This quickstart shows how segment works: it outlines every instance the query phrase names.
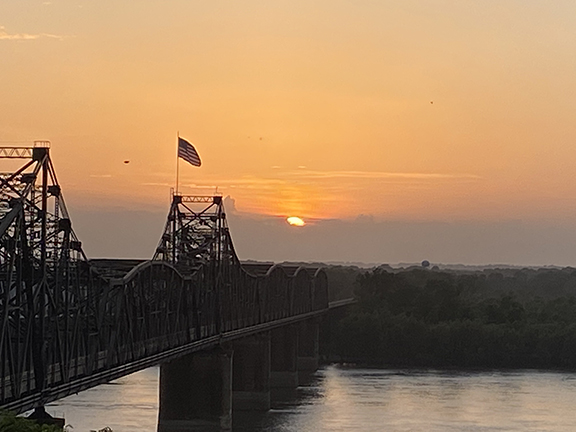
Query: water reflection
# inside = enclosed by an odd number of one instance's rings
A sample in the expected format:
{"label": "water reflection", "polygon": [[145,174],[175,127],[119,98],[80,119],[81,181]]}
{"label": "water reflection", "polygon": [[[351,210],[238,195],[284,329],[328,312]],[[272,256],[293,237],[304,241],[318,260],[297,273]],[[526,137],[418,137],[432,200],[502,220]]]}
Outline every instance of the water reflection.
{"label": "water reflection", "polygon": [[[539,432],[573,432],[576,419],[576,410],[572,408],[576,390],[576,373],[529,371],[497,372],[465,372],[459,371],[359,369],[330,366],[319,370],[307,385],[294,390],[273,393],[273,409],[264,413],[234,412],[234,432],[273,432],[352,431],[434,432],[457,431],[482,432],[506,431]],[[116,381],[114,385],[105,385],[62,400],[49,406],[48,411],[63,413],[76,432],[109,426],[116,432],[154,432],[156,428],[158,401],[158,368],[153,368]]]}

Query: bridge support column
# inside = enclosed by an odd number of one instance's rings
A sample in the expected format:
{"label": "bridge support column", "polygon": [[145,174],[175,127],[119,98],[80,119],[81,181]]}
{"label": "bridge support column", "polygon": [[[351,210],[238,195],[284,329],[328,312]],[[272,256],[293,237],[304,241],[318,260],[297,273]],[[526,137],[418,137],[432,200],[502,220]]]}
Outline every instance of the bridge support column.
{"label": "bridge support column", "polygon": [[266,411],[270,409],[270,331],[250,337],[238,340],[233,343],[234,354],[233,367],[233,409],[243,411],[253,410],[254,411]]}
{"label": "bridge support column", "polygon": [[302,384],[306,382],[310,373],[314,372],[318,369],[319,363],[319,322],[315,319],[301,322],[298,326],[298,350],[297,365],[299,373],[299,383]]}
{"label": "bridge support column", "polygon": [[296,388],[298,384],[297,355],[298,337],[297,326],[291,325],[282,327],[272,330],[271,339],[271,387],[280,389],[285,388]]}
{"label": "bridge support column", "polygon": [[162,365],[160,369],[160,400],[159,409],[158,432],[165,432],[222,431],[231,430],[232,408],[231,390],[232,370],[232,350],[217,349],[210,352],[198,352],[177,359]]}

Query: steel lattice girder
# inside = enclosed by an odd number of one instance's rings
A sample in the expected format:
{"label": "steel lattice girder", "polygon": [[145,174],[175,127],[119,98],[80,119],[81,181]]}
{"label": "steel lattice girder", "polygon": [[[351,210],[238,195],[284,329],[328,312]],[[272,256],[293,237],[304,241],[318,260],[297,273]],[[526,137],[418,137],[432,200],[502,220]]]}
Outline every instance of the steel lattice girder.
{"label": "steel lattice girder", "polygon": [[322,314],[328,306],[326,275],[319,270],[313,274],[307,269],[296,270],[275,266],[263,271],[262,266],[253,274],[246,271],[236,256],[228,228],[221,197],[174,196],[165,230],[154,260],[141,262],[121,276],[102,276],[116,274],[88,261],[74,232],[47,148],[43,145],[29,148],[0,148],[0,159],[24,159],[22,165],[0,177],[0,407],[22,411],[193,351],[215,346],[223,340],[229,340]]}
{"label": "steel lattice girder", "polygon": [[48,364],[58,362],[60,366],[59,374],[65,378],[68,374],[67,364],[72,360],[71,350],[77,350],[82,338],[70,329],[79,328],[79,319],[87,313],[88,280],[87,273],[89,268],[80,243],[74,233],[49,154],[49,148],[43,143],[34,147],[0,148],[0,159],[24,159],[23,164],[11,172],[0,174],[0,400],[19,397],[32,391],[41,391],[49,385]]}
{"label": "steel lattice girder", "polygon": [[237,260],[230,237],[221,196],[192,196],[174,195],[164,231],[153,259],[167,261],[179,267],[193,269],[201,265],[210,263],[219,265],[230,264]]}

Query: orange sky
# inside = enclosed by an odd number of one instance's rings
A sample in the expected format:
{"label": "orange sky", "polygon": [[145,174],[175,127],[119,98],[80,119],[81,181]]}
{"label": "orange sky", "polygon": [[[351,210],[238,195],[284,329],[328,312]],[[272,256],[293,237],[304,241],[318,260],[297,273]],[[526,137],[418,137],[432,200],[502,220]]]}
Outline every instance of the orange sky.
{"label": "orange sky", "polygon": [[181,163],[181,190],[185,193],[212,193],[216,185],[221,193],[234,197],[239,212],[320,219],[351,219],[362,213],[380,220],[457,221],[544,220],[576,222],[574,165],[576,160],[576,5],[573,1],[489,0],[268,1],[110,0],[3,0],[0,4],[0,142],[30,142],[36,139],[51,139],[56,168],[71,210],[114,208],[133,210],[167,210],[170,186],[174,184],[176,131],[194,143],[204,162],[200,170]]}

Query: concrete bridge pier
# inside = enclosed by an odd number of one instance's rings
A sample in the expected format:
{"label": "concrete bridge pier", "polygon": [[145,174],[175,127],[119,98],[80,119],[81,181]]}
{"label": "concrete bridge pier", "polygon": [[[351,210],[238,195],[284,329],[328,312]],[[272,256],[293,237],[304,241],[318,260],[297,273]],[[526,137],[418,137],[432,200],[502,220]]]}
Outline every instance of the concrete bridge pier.
{"label": "concrete bridge pier", "polygon": [[297,365],[299,381],[299,384],[304,384],[309,380],[310,374],[316,371],[319,366],[319,335],[320,325],[319,320],[315,319],[303,321],[298,324],[298,348]]}
{"label": "concrete bridge pier", "polygon": [[296,325],[289,325],[272,330],[271,335],[271,387],[274,389],[287,389],[296,388],[298,384],[297,354],[298,352],[298,329]]}
{"label": "concrete bridge pier", "polygon": [[194,353],[184,356],[162,365],[160,369],[160,396],[158,428],[158,432],[189,432],[202,431],[206,432],[231,430],[232,412],[232,351],[219,348],[212,351]]}
{"label": "concrete bridge pier", "polygon": [[28,416],[27,419],[32,420],[40,425],[54,425],[59,428],[63,429],[65,425],[65,419],[51,416],[50,414],[45,411],[45,407],[41,406],[34,409],[33,413]]}
{"label": "concrete bridge pier", "polygon": [[233,368],[233,381],[232,388],[233,410],[244,411],[266,411],[270,409],[270,347],[271,339],[270,332],[265,332],[254,336],[234,341],[233,346],[234,351]]}

